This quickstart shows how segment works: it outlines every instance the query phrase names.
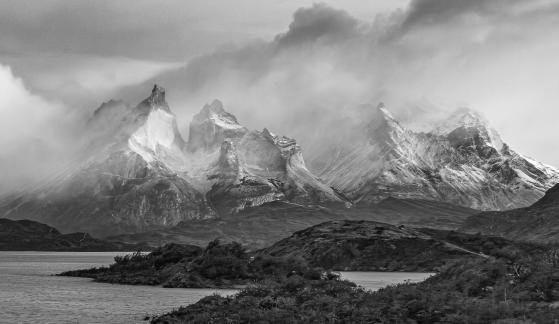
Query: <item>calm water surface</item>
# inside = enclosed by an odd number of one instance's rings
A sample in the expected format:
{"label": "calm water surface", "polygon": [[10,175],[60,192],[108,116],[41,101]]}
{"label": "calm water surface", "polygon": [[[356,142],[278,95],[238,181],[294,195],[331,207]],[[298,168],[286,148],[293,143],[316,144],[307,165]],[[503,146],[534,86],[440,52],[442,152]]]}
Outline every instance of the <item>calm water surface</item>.
{"label": "calm water surface", "polygon": [[[96,283],[87,278],[57,277],[51,275],[64,271],[111,264],[114,256],[123,254],[123,252],[0,252],[0,323],[146,323],[143,319],[147,316],[164,313],[180,306],[193,303],[205,296],[217,293],[224,295],[234,294],[235,290],[197,289],[175,289],[147,286],[137,286]],[[431,274],[419,273],[342,272],[342,277],[351,280],[368,289],[375,290],[391,284],[403,282],[407,280],[414,282],[423,280]]]}
{"label": "calm water surface", "polygon": [[402,272],[340,272],[342,278],[355,282],[358,285],[370,290],[374,291],[387,286],[407,282],[413,283],[422,281],[434,274],[432,273],[424,273]]}
{"label": "calm water surface", "polygon": [[112,264],[114,256],[123,254],[123,252],[0,252],[0,323],[148,323],[143,320],[146,315],[162,314],[180,306],[196,302],[201,298],[214,293],[233,294],[235,290],[195,289],[175,289],[147,286],[137,286],[96,283],[87,278],[57,277],[51,276],[62,271]]}

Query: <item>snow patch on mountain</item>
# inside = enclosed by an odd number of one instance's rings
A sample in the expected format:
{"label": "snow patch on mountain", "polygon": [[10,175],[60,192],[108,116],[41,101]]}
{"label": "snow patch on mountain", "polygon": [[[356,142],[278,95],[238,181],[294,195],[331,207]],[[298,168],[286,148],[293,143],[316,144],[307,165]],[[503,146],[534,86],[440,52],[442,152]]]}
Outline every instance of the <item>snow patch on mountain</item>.
{"label": "snow patch on mountain", "polygon": [[331,135],[324,129],[324,138],[316,140],[312,147],[323,147],[322,151],[314,149],[310,164],[320,177],[329,185],[343,192],[356,202],[377,202],[389,197],[439,200],[479,209],[504,209],[529,205],[542,196],[546,190],[559,181],[559,173],[556,169],[518,154],[502,141],[499,135],[479,113],[467,108],[459,109],[442,121],[438,122],[431,132],[415,132],[404,128],[381,103],[375,109],[371,106],[358,108],[364,115],[358,123],[346,123],[345,128]]}

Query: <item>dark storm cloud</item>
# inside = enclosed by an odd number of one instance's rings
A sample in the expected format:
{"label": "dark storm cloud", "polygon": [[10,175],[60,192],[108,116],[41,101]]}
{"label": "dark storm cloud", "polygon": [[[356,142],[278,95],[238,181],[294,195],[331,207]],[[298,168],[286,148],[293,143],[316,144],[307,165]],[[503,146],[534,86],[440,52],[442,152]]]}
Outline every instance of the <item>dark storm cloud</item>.
{"label": "dark storm cloud", "polygon": [[465,1],[461,0],[413,0],[409,7],[407,15],[402,25],[405,28],[409,28],[415,25],[435,25],[441,22],[456,18],[466,14],[476,13],[477,14],[488,15],[497,13],[505,6],[507,6],[507,2],[511,3],[515,0],[469,0]]}
{"label": "dark storm cloud", "polygon": [[[259,81],[276,68],[280,68],[297,56],[303,61],[305,60],[303,52],[315,52],[332,48],[339,48],[344,42],[354,42],[357,37],[365,35],[366,25],[342,10],[335,9],[323,4],[316,4],[311,7],[298,9],[293,15],[293,19],[285,33],[280,33],[270,42],[260,41],[238,47],[233,46],[219,49],[210,54],[200,56],[192,59],[184,70],[171,72],[173,80],[184,86],[191,91],[202,88],[207,85],[211,85],[224,74],[233,73],[244,82],[252,84]],[[282,57],[287,61],[275,61]]]}
{"label": "dark storm cloud", "polygon": [[552,16],[559,12],[559,3],[554,0],[535,0],[531,1],[517,0],[469,0],[465,1],[461,0],[412,0],[406,13],[405,18],[401,25],[402,29],[406,30],[411,28],[425,26],[440,26],[443,24],[463,22],[468,23],[474,23],[482,21],[486,19],[528,19],[534,17]]}
{"label": "dark storm cloud", "polygon": [[287,32],[276,37],[275,42],[279,47],[304,44],[306,45],[314,43],[318,41],[331,42],[337,42],[352,36],[353,38],[362,22],[351,16],[345,11],[332,8],[324,4],[316,4],[309,8],[300,8],[294,13],[292,21]]}
{"label": "dark storm cloud", "polygon": [[[552,109],[559,101],[559,61],[555,58],[559,48],[559,40],[553,32],[559,28],[559,0],[413,0],[407,8],[380,15],[356,18],[355,14],[323,4],[310,5],[302,0],[269,2],[250,0],[239,0],[234,7],[226,0],[202,2],[185,0],[89,1],[0,1],[0,52],[23,57],[14,63],[6,83],[24,72],[32,76],[29,89],[32,95],[38,84],[53,85],[45,99],[68,92],[81,102],[86,95],[96,102],[122,98],[133,104],[146,96],[155,82],[167,88],[167,98],[185,135],[189,119],[206,103],[217,98],[249,128],[267,127],[278,133],[296,137],[306,153],[312,148],[310,138],[321,135],[318,125],[324,123],[337,126],[336,121],[356,104],[384,102],[394,114],[420,120],[418,102],[438,102],[447,110],[464,104],[482,111],[515,149],[559,166],[559,145],[547,140],[556,137],[554,121],[559,117]],[[277,5],[308,6],[297,10],[289,6],[290,19],[278,19]],[[336,6],[344,7],[352,2],[355,8],[372,6],[381,2],[344,0]],[[57,56],[62,50],[80,58],[69,65],[65,57]],[[160,66],[155,60],[182,61],[183,65]],[[6,130],[27,129],[25,125],[10,122]],[[83,95],[68,83],[87,90]],[[116,79],[111,71],[124,68]],[[42,65],[53,65],[41,74]],[[33,54],[33,64],[24,56]],[[244,22],[249,15],[257,20]],[[21,99],[21,106],[31,101]],[[45,52],[58,58],[53,61]],[[247,30],[255,32],[246,38]],[[272,28],[265,22],[273,20]],[[14,106],[6,104],[6,111]]]}
{"label": "dark storm cloud", "polygon": [[[191,60],[185,68],[161,75],[149,82],[159,82],[169,87],[168,96],[184,124],[206,102],[218,97],[243,121],[253,127],[266,126],[299,139],[304,145],[308,120],[333,118],[345,112],[343,108],[359,103],[385,101],[396,115],[411,102],[431,97],[451,110],[459,105],[467,105],[483,111],[515,146],[524,152],[550,160],[558,159],[531,144],[537,141],[514,130],[527,119],[525,106],[537,103],[537,107],[544,107],[557,82],[552,71],[559,70],[553,55],[559,48],[559,40],[548,31],[558,28],[557,1],[483,0],[413,0],[408,8],[367,21],[357,19],[345,11],[321,4],[297,10],[286,30],[268,41],[262,41],[243,46],[222,48]],[[516,113],[504,122],[503,107]],[[408,114],[419,120],[418,114]]]}

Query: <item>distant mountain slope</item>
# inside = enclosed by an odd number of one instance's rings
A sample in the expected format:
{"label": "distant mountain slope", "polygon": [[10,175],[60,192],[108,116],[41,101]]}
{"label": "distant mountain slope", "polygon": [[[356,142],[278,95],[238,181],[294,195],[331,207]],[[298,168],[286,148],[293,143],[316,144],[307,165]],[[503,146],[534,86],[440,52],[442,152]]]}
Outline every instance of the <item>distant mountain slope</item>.
{"label": "distant mountain slope", "polygon": [[546,192],[545,196],[529,207],[500,212],[484,212],[468,217],[460,229],[462,231],[473,233],[477,233],[502,236],[511,239],[532,241],[546,243],[559,243],[559,185],[557,185]]}
{"label": "distant mountain slope", "polygon": [[467,109],[459,109],[427,133],[418,133],[404,128],[382,104],[377,107],[363,105],[356,120],[339,120],[337,133],[324,129],[309,151],[308,157],[311,167],[323,180],[355,201],[363,202],[378,201],[388,197],[425,199],[441,201],[483,210],[496,210],[527,206],[541,198],[547,189],[559,182],[559,170],[525,157],[511,149],[477,112]]}
{"label": "distant mountain slope", "polygon": [[131,245],[114,242],[103,241],[92,237],[86,233],[80,233],[62,234],[54,228],[44,224],[28,220],[23,220],[15,221],[3,218],[0,218],[0,250],[9,251],[25,251],[29,250],[36,251],[134,251],[139,249],[141,245]]}
{"label": "distant mountain slope", "polygon": [[260,251],[260,253],[275,256],[299,256],[308,261],[313,266],[323,267],[327,269],[361,271],[432,271],[451,260],[472,256],[481,257],[483,256],[450,243],[436,239],[417,230],[401,226],[396,226],[378,222],[364,221],[347,221],[326,222],[295,233],[289,237],[274,244],[270,247]]}
{"label": "distant mountain slope", "polygon": [[175,243],[190,244],[202,246],[216,238],[226,242],[237,241],[252,250],[266,247],[290,235],[294,232],[326,221],[351,219],[356,220],[368,220],[388,223],[396,225],[404,224],[411,227],[423,227],[427,226],[444,229],[454,229],[460,226],[463,220],[479,211],[466,208],[438,202],[415,200],[402,200],[393,198],[382,202],[377,205],[367,205],[345,208],[336,205],[326,206],[305,206],[282,201],[266,203],[260,206],[246,209],[236,214],[219,219],[196,220],[186,221],[172,228],[150,231],[142,233],[119,235],[108,239],[131,243],[144,242],[153,246],[157,246],[167,243]]}

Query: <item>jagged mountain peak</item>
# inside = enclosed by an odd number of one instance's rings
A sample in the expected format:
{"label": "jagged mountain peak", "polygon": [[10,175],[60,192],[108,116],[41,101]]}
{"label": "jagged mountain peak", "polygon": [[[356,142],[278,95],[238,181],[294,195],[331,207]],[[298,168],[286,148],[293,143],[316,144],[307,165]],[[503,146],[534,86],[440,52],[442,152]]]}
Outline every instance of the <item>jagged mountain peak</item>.
{"label": "jagged mountain peak", "polygon": [[149,113],[150,110],[155,109],[161,109],[166,111],[170,113],[170,108],[168,104],[165,99],[165,89],[159,85],[155,84],[149,97],[144,100],[138,105],[138,109],[145,113]]}
{"label": "jagged mountain peak", "polygon": [[200,122],[210,121],[218,126],[223,127],[242,127],[238,122],[237,118],[232,114],[225,110],[222,102],[216,99],[210,104],[206,104],[196,116],[195,114],[193,121]]}
{"label": "jagged mountain peak", "polygon": [[190,124],[188,146],[191,151],[201,148],[212,149],[220,146],[224,139],[229,138],[239,138],[249,130],[239,124],[236,117],[224,109],[222,101],[215,100],[210,104],[206,104],[199,113],[194,116]]}
{"label": "jagged mountain peak", "polygon": [[175,115],[171,111],[169,106],[165,100],[165,89],[159,85],[154,85],[150,96],[144,100],[136,108],[141,112],[140,125],[130,137],[128,141],[128,145],[131,150],[141,156],[147,163],[159,163],[161,162],[171,169],[177,169],[182,162],[182,153],[185,143],[178,129]]}
{"label": "jagged mountain peak", "polygon": [[396,144],[404,139],[406,131],[387,108],[384,103],[380,102],[376,107],[369,106],[369,114],[365,120],[365,127],[371,141],[392,145],[394,141]]}
{"label": "jagged mountain peak", "polygon": [[490,128],[489,123],[485,117],[481,113],[476,110],[472,109],[468,107],[460,107],[455,110],[449,114],[447,118],[440,122],[435,126],[434,132],[442,135],[446,135],[458,128]]}
{"label": "jagged mountain peak", "polygon": [[479,112],[470,108],[462,107],[457,109],[435,127],[433,133],[448,137],[453,145],[457,147],[461,147],[474,148],[479,151],[484,155],[489,156],[495,154],[500,154],[508,150],[508,149],[497,131],[491,127],[486,118]]}
{"label": "jagged mountain peak", "polygon": [[210,103],[212,104],[206,104],[202,109],[202,111],[206,111],[209,113],[222,114],[227,113],[225,110],[221,101],[217,99],[215,99]]}
{"label": "jagged mountain peak", "polygon": [[376,107],[376,108],[380,114],[384,119],[392,120],[396,120],[384,103],[385,102],[380,102]]}
{"label": "jagged mountain peak", "polygon": [[93,116],[94,118],[113,108],[121,106],[125,106],[125,103],[121,100],[120,100],[111,99],[105,102],[104,102],[93,112]]}
{"label": "jagged mountain peak", "polygon": [[360,106],[357,123],[349,124],[343,140],[337,140],[336,136],[318,140],[310,147],[319,147],[311,157],[311,168],[317,172],[319,177],[355,201],[375,202],[390,196],[398,198],[414,198],[440,200],[480,209],[502,209],[525,206],[535,202],[549,188],[559,181],[559,172],[555,169],[521,155],[508,147],[482,114],[469,108],[460,108],[445,116],[431,132],[419,132],[404,128],[382,104]]}

